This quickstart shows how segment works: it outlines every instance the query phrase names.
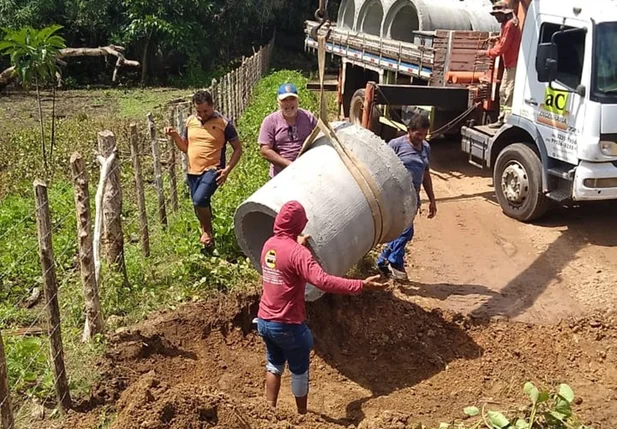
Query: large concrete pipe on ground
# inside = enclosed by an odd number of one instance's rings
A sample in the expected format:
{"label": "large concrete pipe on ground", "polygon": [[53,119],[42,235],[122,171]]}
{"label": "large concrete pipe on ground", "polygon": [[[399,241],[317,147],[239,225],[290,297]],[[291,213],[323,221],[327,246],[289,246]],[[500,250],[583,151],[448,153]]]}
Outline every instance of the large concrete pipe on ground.
{"label": "large concrete pipe on ground", "polygon": [[[312,235],[311,248],[327,273],[342,276],[371,250],[375,241],[384,242],[394,239],[411,224],[415,215],[417,203],[415,194],[412,190],[411,176],[395,154],[378,136],[359,126],[341,122],[332,124],[340,141],[366,169],[381,193],[383,230],[377,240],[373,214],[366,196],[326,136],[321,133],[310,149],[303,154],[293,163],[259,189],[239,206],[234,217],[235,232],[239,245],[256,269],[261,272],[260,258],[264,242],[273,235],[274,220],[282,205],[291,200],[297,200],[305,207],[309,221],[304,233]],[[307,285],[306,297],[309,302],[320,297],[323,293],[311,285]]]}

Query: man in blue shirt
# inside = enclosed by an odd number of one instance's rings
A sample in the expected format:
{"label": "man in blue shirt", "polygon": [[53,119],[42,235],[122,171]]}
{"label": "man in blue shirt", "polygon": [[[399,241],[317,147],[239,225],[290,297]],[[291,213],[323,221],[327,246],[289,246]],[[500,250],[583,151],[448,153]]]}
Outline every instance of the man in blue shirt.
{"label": "man in blue shirt", "polygon": [[[391,140],[388,144],[394,151],[412,176],[413,192],[417,192],[418,210],[420,206],[420,189],[422,184],[429,199],[429,213],[428,218],[433,218],[437,211],[436,204],[429,167],[430,147],[425,140],[430,127],[430,120],[425,116],[417,113],[410,121],[408,127],[408,134]],[[408,280],[404,265],[405,247],[408,242],[412,240],[414,233],[413,222],[399,237],[387,244],[377,261],[377,266],[382,273],[397,280]]]}

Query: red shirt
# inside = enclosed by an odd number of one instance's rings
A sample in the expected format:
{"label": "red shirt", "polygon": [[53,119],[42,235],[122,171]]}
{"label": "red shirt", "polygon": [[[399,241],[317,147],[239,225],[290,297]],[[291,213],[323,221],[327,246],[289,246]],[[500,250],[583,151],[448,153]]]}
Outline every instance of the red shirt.
{"label": "red shirt", "polygon": [[511,19],[502,24],[500,37],[495,46],[487,51],[488,56],[493,59],[494,59],[502,55],[505,68],[515,67],[517,63],[520,44],[522,36],[521,31],[518,25],[518,21],[514,19]]}
{"label": "red shirt", "polygon": [[305,301],[305,288],[307,282],[326,292],[345,294],[359,294],[363,288],[363,280],[352,280],[334,276],[327,274],[320,266],[307,248],[297,243],[297,238],[306,225],[307,221],[304,209],[299,203],[292,201],[284,205],[276,218],[274,228],[274,236],[267,241],[263,248],[261,258],[263,285],[263,291],[260,302],[258,317],[265,320],[291,324],[301,324],[306,320]]}

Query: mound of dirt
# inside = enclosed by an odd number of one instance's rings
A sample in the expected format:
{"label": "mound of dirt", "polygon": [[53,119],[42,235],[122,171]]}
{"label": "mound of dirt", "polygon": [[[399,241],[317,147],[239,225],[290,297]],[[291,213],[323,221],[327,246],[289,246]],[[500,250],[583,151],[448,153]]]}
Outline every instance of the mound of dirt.
{"label": "mound of dirt", "polygon": [[211,386],[182,383],[172,386],[161,381],[152,370],[143,376],[123,393],[117,404],[118,417],[110,429],[195,429],[218,428],[251,429],[289,429],[301,423],[307,428],[318,428],[323,426],[312,416],[299,416],[289,412],[282,411],[277,412],[266,406],[262,400],[247,401],[239,401]]}
{"label": "mound of dirt", "polygon": [[407,292],[396,289],[394,293],[367,293],[356,297],[326,296],[308,306],[310,326],[315,338],[315,348],[311,361],[311,385],[308,416],[297,416],[290,389],[288,372],[284,375],[277,411],[268,409],[264,396],[264,346],[251,322],[257,310],[257,295],[224,297],[187,305],[176,311],[161,314],[133,328],[119,331],[111,340],[107,359],[102,364],[102,381],[82,408],[87,413],[72,415],[65,428],[91,429],[92,415],[100,411],[103,405],[118,413],[114,428],[263,428],[348,429],[415,428],[420,423],[437,427],[440,422],[461,419],[466,406],[499,401],[501,411],[527,404],[521,388],[526,381],[549,387],[562,382],[570,383],[577,396],[577,412],[596,429],[612,429],[611,423],[617,416],[617,316],[605,315],[545,326],[516,323],[505,320],[481,320],[420,306],[408,299]]}
{"label": "mound of dirt", "polygon": [[183,384],[171,386],[161,382],[152,371],[144,376],[125,391],[117,405],[118,417],[113,427],[117,429],[173,429],[227,427],[244,428],[251,427],[247,420],[247,411],[233,404],[231,398],[217,392],[213,389],[203,386]]}

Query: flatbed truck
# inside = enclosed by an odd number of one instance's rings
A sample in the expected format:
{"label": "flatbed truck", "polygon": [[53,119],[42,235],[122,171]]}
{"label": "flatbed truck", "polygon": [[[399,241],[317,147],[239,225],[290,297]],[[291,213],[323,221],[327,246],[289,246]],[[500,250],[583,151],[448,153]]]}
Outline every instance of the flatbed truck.
{"label": "flatbed truck", "polygon": [[[539,220],[553,205],[617,199],[617,1],[609,0],[518,0],[515,9],[523,32],[518,59],[512,112],[498,130],[487,126],[497,119],[499,111],[499,86],[503,71],[500,59],[493,60],[477,55],[477,50],[487,49],[487,41],[494,33],[475,31],[440,30],[414,33],[413,42],[405,42],[332,27],[326,46],[328,53],[341,59],[337,89],[342,116],[371,130],[387,140],[404,131],[406,120],[414,109],[425,109],[431,117],[431,135],[450,134],[460,135],[462,151],[474,166],[491,169],[497,199],[505,215],[524,222]],[[318,49],[313,30],[318,23],[306,21],[306,49]]]}

